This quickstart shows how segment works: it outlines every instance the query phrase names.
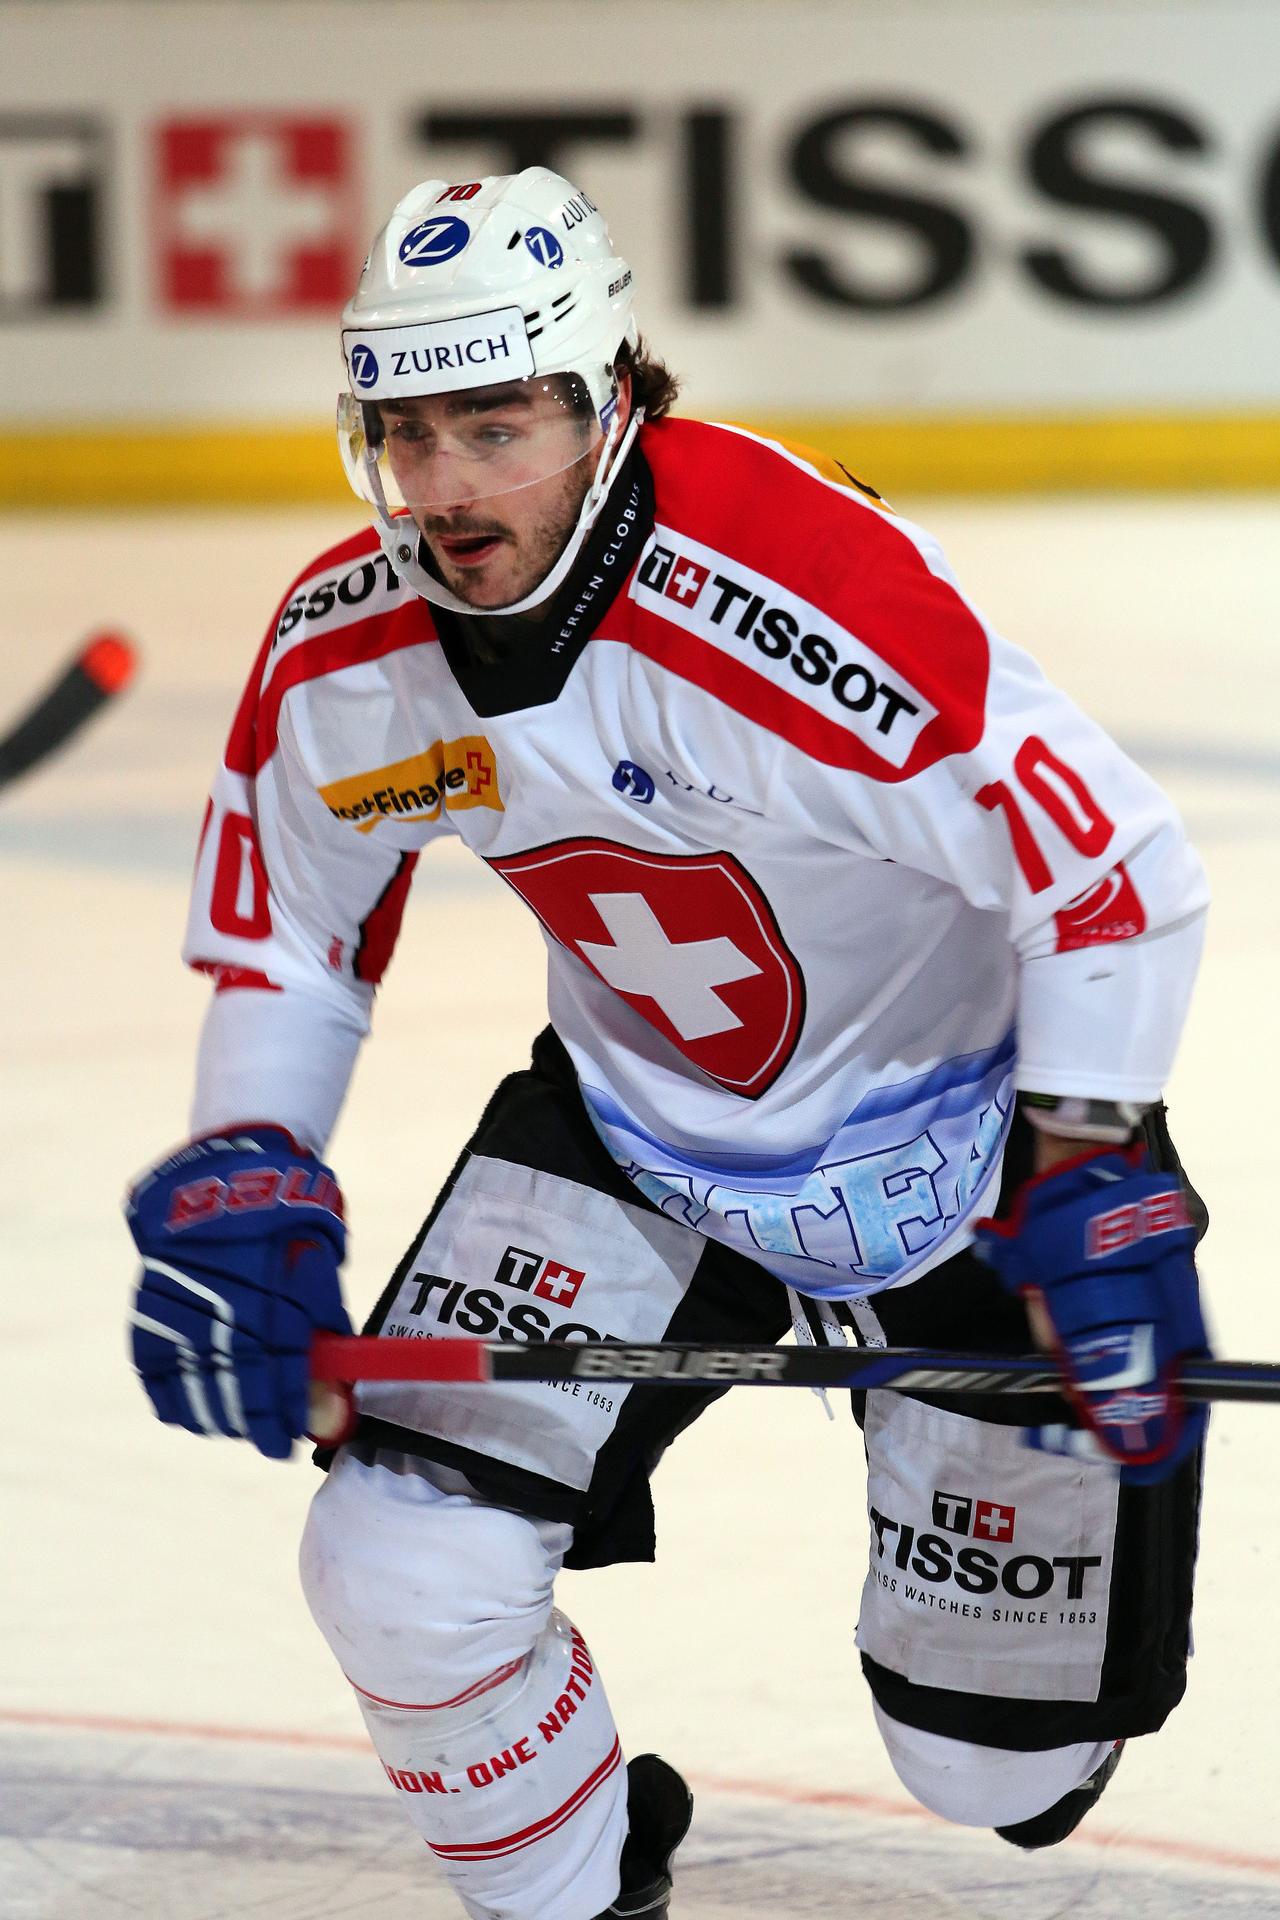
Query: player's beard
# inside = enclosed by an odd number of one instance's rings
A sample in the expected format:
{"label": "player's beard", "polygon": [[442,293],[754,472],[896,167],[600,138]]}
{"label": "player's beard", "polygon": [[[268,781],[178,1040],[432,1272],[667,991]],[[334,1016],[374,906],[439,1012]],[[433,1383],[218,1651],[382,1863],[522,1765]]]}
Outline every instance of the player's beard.
{"label": "player's beard", "polygon": [[[538,483],[541,510],[536,515],[503,517],[499,511],[475,509],[443,514],[422,511],[418,517],[418,525],[446,587],[475,607],[477,614],[524,599],[553,568],[574,530],[593,475],[590,453],[549,480]],[[479,538],[489,536],[500,543],[484,563],[471,566],[454,565],[440,541],[452,538]],[[530,610],[534,618],[542,609]]]}

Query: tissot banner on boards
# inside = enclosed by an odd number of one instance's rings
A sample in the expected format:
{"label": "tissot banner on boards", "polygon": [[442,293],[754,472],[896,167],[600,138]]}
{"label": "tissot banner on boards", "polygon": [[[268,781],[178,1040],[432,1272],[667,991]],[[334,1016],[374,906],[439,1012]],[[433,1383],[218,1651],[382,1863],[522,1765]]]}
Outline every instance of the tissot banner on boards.
{"label": "tissot banner on boards", "polygon": [[643,328],[685,377],[688,406],[724,416],[838,413],[891,416],[1275,408],[1280,397],[1280,10],[1273,0],[1168,5],[927,0],[798,6],[713,0],[631,0],[625,9],[516,0],[364,0],[364,4],[110,4],[0,5],[0,326],[6,334],[0,420],[314,423],[328,413],[341,372],[336,319],[376,226],[410,184],[431,174],[455,181],[547,160],[581,183],[609,216],[620,252],[635,267]]}

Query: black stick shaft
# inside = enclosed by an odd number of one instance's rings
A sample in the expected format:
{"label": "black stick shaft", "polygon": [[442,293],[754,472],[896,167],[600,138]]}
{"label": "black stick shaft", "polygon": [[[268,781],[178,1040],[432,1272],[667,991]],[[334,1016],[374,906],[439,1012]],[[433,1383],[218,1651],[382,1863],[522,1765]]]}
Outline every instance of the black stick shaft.
{"label": "black stick shaft", "polygon": [[[513,1345],[461,1339],[376,1339],[319,1335],[312,1352],[312,1375],[316,1381],[421,1380],[458,1384],[503,1381],[583,1380],[601,1384],[718,1387],[741,1385],[840,1389],[892,1387],[899,1391],[939,1396],[1056,1394],[1062,1392],[1062,1376],[1047,1356],[960,1354],[913,1348],[874,1349],[604,1342]],[[1280,1401],[1280,1363],[1196,1360],[1183,1369],[1180,1386],[1192,1401]]]}
{"label": "black stick shaft", "polygon": [[62,747],[81,727],[128,683],[134,668],[132,649],[116,635],[103,635],[86,645],[0,741],[0,788],[20,777]]}
{"label": "black stick shaft", "polygon": [[[574,1379],[616,1384],[752,1385],[864,1390],[883,1385],[902,1392],[942,1396],[1062,1394],[1063,1376],[1042,1356],[953,1355],[925,1349],[746,1348],[547,1344],[543,1349],[499,1347],[490,1353],[492,1379]],[[1180,1377],[1181,1390],[1189,1401],[1280,1400],[1280,1365],[1208,1361],[1189,1366]]]}

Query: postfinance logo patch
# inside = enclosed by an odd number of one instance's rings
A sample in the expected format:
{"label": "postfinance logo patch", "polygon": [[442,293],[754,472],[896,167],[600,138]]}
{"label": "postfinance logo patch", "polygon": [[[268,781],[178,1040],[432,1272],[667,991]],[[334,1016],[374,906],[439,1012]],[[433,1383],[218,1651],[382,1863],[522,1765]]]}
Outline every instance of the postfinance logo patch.
{"label": "postfinance logo patch", "polygon": [[442,809],[459,810],[482,807],[503,811],[495,757],[488,740],[481,736],[467,736],[450,742],[437,741],[423,752],[387,766],[335,781],[317,790],[334,818],[353,823],[357,831],[368,834],[384,819],[436,821]]}

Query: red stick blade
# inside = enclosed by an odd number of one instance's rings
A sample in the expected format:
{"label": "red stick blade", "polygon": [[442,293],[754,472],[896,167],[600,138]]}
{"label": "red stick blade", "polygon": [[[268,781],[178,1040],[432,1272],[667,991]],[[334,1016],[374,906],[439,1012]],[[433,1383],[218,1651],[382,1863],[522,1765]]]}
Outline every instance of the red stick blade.
{"label": "red stick blade", "polygon": [[349,1337],[326,1333],[316,1334],[311,1349],[311,1379],[340,1382],[413,1379],[460,1383],[485,1382],[491,1377],[487,1352],[483,1341],[465,1338],[434,1339],[422,1342],[391,1338]]}
{"label": "red stick blade", "polygon": [[103,632],[93,637],[80,652],[77,663],[85,674],[106,694],[115,694],[122,690],[134,676],[137,664],[136,651],[122,635],[114,632]]}

